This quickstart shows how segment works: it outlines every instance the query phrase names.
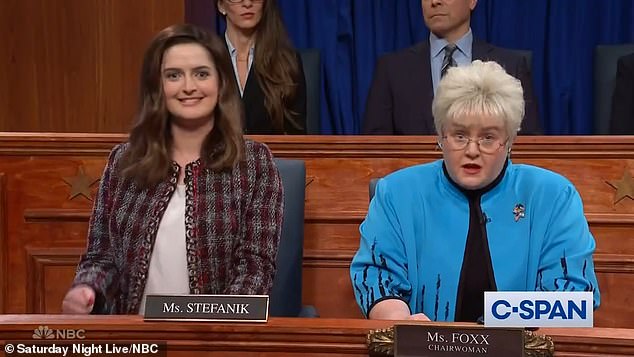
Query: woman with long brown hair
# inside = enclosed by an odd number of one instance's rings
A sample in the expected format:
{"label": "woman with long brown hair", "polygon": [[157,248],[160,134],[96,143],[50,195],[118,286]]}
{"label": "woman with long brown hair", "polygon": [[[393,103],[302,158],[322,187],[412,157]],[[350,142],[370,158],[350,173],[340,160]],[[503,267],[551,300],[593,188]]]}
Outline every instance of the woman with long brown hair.
{"label": "woman with long brown hair", "polygon": [[138,120],[130,135],[128,143],[120,144],[112,150],[102,177],[89,226],[87,250],[81,258],[73,284],[62,305],[65,313],[92,313],[131,314],[143,312],[145,296],[149,294],[266,294],[270,291],[275,270],[275,260],[281,232],[283,192],[279,175],[268,148],[263,144],[243,139],[241,125],[241,105],[224,43],[218,36],[191,25],[170,26],[158,34],[145,53],[141,76]]}
{"label": "woman with long brown hair", "polygon": [[306,134],[306,88],[301,59],[297,52],[292,46],[278,10],[275,0],[217,0],[217,8],[226,20],[225,39],[233,66],[236,85],[240,91],[245,111],[245,132],[249,134]]}

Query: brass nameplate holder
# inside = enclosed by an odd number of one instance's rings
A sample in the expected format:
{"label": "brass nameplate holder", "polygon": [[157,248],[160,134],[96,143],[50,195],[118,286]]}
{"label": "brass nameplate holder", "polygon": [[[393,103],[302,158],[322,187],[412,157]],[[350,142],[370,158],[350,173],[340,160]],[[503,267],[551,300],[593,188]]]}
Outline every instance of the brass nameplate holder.
{"label": "brass nameplate holder", "polygon": [[268,318],[269,297],[265,295],[147,295],[144,316],[144,320],[167,320],[190,321],[253,322],[266,322]]}
{"label": "brass nameplate holder", "polygon": [[[543,357],[554,357],[554,343],[550,337],[539,335],[533,332],[519,329],[509,329],[487,328],[480,326],[437,326],[426,324],[405,324],[383,329],[370,331],[367,337],[367,343],[370,356],[446,356],[456,354],[462,356],[487,356],[491,357],[502,356]],[[512,346],[519,343],[519,346]],[[400,343],[396,340],[400,338]]]}

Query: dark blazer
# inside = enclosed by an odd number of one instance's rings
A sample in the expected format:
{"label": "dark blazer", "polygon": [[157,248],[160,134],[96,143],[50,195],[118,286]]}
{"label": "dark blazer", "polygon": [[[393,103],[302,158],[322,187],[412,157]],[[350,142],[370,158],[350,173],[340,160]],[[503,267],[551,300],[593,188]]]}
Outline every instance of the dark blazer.
{"label": "dark blazer", "polygon": [[634,135],[634,53],[628,55],[620,57],[617,63],[616,83],[612,99],[612,106],[610,126],[610,134]]}
{"label": "dark blazer", "polygon": [[[245,86],[242,101],[244,105],[245,115],[244,130],[245,134],[306,134],[306,85],[301,58],[297,52],[296,56],[300,75],[296,95],[290,106],[291,111],[298,114],[293,115],[294,122],[298,124],[293,124],[287,116],[284,121],[284,131],[282,132],[275,128],[267,111],[264,103],[265,97],[256,74],[255,73],[255,65],[251,66]],[[236,86],[238,86],[237,80],[233,76]]]}
{"label": "dark blazer", "polygon": [[[430,51],[429,42],[425,41],[407,49],[381,57],[377,63],[372,84],[368,95],[362,133],[372,135],[436,135],[431,107],[434,94],[431,74]],[[520,134],[541,134],[536,101],[533,97],[530,72],[524,58],[510,52],[474,38],[472,49],[472,59],[496,61],[505,68],[508,73],[521,80],[523,86],[526,105],[526,111]]]}

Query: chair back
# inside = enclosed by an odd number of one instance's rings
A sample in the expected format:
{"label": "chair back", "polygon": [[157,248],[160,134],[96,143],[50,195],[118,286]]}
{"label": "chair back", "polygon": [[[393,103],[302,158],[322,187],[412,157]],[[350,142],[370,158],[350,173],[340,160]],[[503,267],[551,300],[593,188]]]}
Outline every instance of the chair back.
{"label": "chair back", "polygon": [[320,115],[321,69],[320,52],[316,49],[305,49],[299,51],[301,57],[306,83],[306,108],[307,112],[306,123],[306,133],[309,135],[317,135],[321,133],[320,128]]}
{"label": "chair back", "polygon": [[374,196],[377,183],[380,178],[372,178],[369,183],[369,201],[371,201]]}
{"label": "chair back", "polygon": [[279,317],[298,317],[302,309],[302,277],[304,230],[304,213],[306,170],[304,161],[300,160],[283,159],[275,158],[274,160],[281,177],[284,193],[284,205],[282,230],[276,262],[276,272],[270,297],[269,315]]}
{"label": "chair back", "polygon": [[595,48],[594,57],[593,81],[594,103],[594,117],[593,121],[594,127],[594,133],[601,135],[609,134],[612,99],[613,92],[615,87],[617,62],[619,58],[630,53],[634,52],[634,43],[630,44],[608,45],[600,45]]}

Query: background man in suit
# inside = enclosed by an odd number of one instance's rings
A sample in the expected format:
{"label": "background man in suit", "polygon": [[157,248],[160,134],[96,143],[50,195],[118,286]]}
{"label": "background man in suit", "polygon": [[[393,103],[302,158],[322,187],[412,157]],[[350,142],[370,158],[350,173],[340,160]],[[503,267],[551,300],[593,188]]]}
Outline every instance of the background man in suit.
{"label": "background man in suit", "polygon": [[499,62],[507,72],[521,81],[525,94],[526,114],[520,134],[540,134],[540,128],[536,102],[533,97],[530,73],[525,59],[509,51],[491,45],[474,37],[470,27],[471,12],[477,4],[477,0],[422,0],[423,17],[430,32],[429,41],[422,42],[399,52],[386,55],[378,60],[367,101],[362,133],[373,135],[435,135],[434,123],[431,110],[431,103],[440,78],[449,67],[466,65],[477,59]]}
{"label": "background man in suit", "polygon": [[610,127],[610,133],[622,135],[634,135],[634,53],[618,58],[617,66],[616,84],[612,100],[612,107]]}

